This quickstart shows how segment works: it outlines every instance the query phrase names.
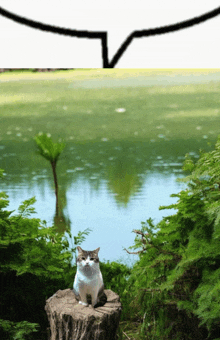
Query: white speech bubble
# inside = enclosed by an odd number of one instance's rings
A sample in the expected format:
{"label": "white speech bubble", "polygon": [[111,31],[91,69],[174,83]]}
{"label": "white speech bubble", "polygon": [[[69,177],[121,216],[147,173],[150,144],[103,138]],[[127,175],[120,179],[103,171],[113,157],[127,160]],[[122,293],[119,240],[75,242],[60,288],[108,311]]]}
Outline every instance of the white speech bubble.
{"label": "white speech bubble", "polygon": [[178,0],[135,0],[131,1],[127,0],[59,0],[0,0],[0,6],[13,13],[32,20],[46,24],[83,31],[100,32],[107,32],[108,58],[111,60],[121,45],[132,32],[141,30],[169,25],[199,16],[216,8],[219,6],[219,0]]}

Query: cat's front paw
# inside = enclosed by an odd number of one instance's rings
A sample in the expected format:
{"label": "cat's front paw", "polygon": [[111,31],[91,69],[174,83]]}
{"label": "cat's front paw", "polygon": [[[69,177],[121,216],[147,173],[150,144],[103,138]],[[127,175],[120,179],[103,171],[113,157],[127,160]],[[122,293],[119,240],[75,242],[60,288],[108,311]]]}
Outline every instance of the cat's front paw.
{"label": "cat's front paw", "polygon": [[88,307],[88,303],[87,303],[80,301],[79,300],[79,304],[83,304],[81,305],[86,306]]}

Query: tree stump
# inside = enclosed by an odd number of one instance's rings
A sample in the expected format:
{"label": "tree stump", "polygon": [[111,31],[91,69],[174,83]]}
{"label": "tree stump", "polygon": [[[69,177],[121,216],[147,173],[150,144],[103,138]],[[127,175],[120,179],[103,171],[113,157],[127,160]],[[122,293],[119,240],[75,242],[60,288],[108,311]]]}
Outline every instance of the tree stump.
{"label": "tree stump", "polygon": [[51,340],[115,340],[121,312],[121,305],[119,296],[111,290],[106,290],[104,291],[107,297],[107,302],[102,306],[93,309],[90,304],[88,308],[78,303],[72,290],[70,289],[63,290],[59,290],[51,297],[47,300],[45,308],[50,325],[51,336]]}

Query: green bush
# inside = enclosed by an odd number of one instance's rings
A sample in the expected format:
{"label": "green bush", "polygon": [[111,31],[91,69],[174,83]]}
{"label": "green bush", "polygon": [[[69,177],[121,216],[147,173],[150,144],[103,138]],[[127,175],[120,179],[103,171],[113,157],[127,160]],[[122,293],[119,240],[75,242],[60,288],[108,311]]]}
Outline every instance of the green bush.
{"label": "green bush", "polygon": [[188,184],[188,188],[172,196],[178,198],[177,203],[159,209],[177,209],[176,213],[164,218],[155,227],[150,219],[142,225],[142,229],[134,232],[137,234],[133,248],[141,250],[138,261],[133,268],[128,284],[130,292],[130,307],[133,311],[133,315],[138,315],[142,321],[141,333],[144,339],[176,339],[217,339],[220,329],[220,189],[220,137],[213,151],[208,153],[201,154],[200,158],[195,165],[187,155],[184,168],[192,172],[183,180]]}
{"label": "green bush", "polygon": [[4,340],[10,339],[17,340],[22,340],[28,336],[32,333],[37,331],[38,324],[32,323],[30,323],[26,321],[18,322],[14,322],[6,320],[0,319],[0,326],[3,331]]}
{"label": "green bush", "polygon": [[0,267],[1,294],[0,307],[0,338],[5,339],[31,339],[35,336],[30,332],[36,332],[36,325],[40,326],[41,333],[37,335],[39,340],[40,335],[45,339],[46,335],[47,319],[44,309],[45,304],[45,300],[55,293],[59,289],[65,289],[73,283],[75,269],[71,264],[74,252],[76,251],[76,245],[80,244],[89,231],[87,230],[78,234],[74,239],[74,244],[71,249],[67,237],[61,233],[57,233],[56,227],[48,227],[45,221],[32,217],[35,211],[32,206],[35,201],[35,197],[23,202],[18,209],[18,215],[6,209],[9,203],[8,196],[4,193],[0,193],[0,256],[1,260]]}
{"label": "green bush", "polygon": [[116,293],[120,296],[120,300],[122,303],[123,308],[122,311],[121,319],[124,320],[127,318],[127,289],[128,281],[131,271],[131,269],[124,264],[117,262],[102,262],[104,263],[100,263],[100,267],[102,274],[105,287],[105,289],[110,289]]}

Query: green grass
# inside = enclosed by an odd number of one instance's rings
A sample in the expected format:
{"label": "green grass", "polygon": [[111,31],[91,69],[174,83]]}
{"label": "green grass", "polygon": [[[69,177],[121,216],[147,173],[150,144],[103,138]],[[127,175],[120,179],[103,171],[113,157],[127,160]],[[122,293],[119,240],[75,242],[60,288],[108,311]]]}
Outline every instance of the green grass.
{"label": "green grass", "polygon": [[[119,327],[118,332],[119,340],[140,340],[141,338],[141,323],[131,321],[131,320],[127,321],[123,321],[119,323]],[[142,338],[143,340],[143,337]]]}
{"label": "green grass", "polygon": [[[101,79],[115,79],[115,80],[133,76],[152,75],[152,71],[142,70],[112,70],[74,70],[72,71],[62,71],[43,74],[27,72],[23,73],[9,72],[0,76],[0,93],[1,127],[0,136],[1,140],[14,140],[27,141],[40,131],[50,133],[54,136],[76,141],[107,140],[144,140],[164,138],[170,140],[174,139],[201,138],[205,136],[215,139],[220,132],[219,120],[220,116],[220,81],[206,84],[195,84],[172,86],[172,82],[166,86],[99,88],[83,88],[77,87],[82,80]],[[174,75],[175,71],[160,71],[154,70],[155,74],[167,74]],[[126,112],[116,112],[116,108],[125,108]],[[180,71],[176,71],[176,78],[179,77]]]}

